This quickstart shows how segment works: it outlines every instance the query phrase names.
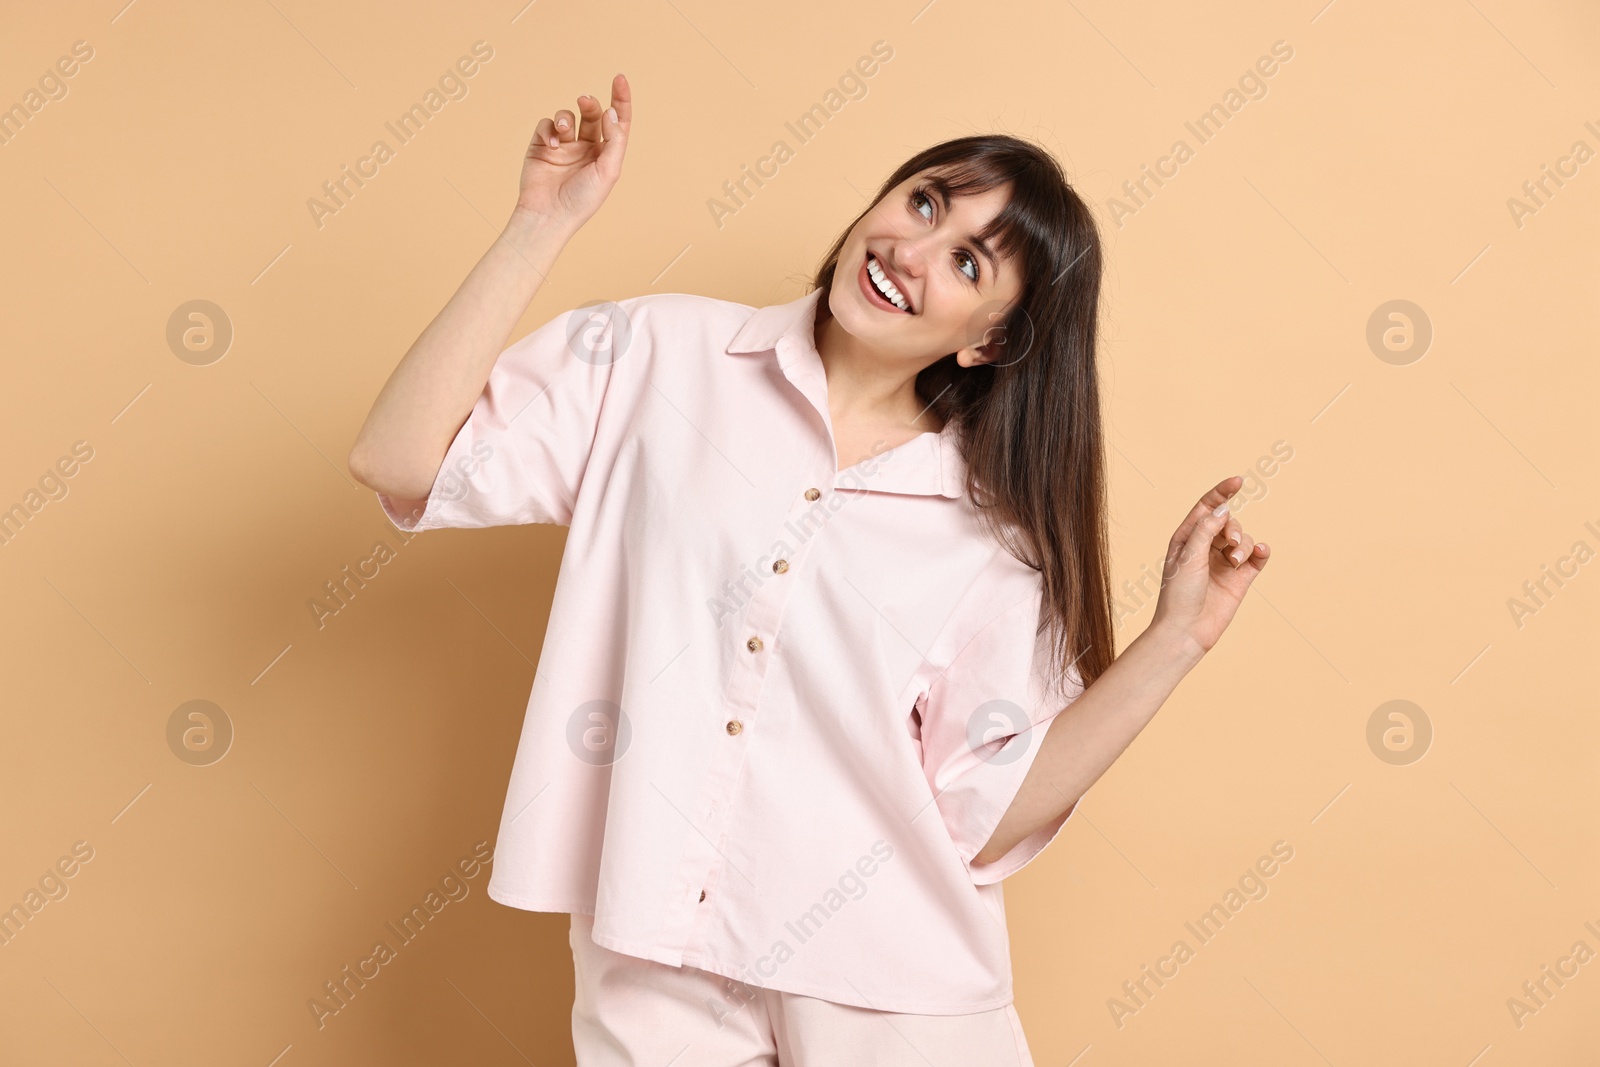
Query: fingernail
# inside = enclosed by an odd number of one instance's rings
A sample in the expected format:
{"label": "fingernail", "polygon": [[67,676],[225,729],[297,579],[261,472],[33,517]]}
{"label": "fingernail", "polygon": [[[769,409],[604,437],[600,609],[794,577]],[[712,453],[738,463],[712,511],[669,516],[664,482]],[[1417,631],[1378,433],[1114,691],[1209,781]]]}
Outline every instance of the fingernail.
{"label": "fingernail", "polygon": [[617,120],[617,114],[614,107],[609,107],[605,110],[607,115],[611,121],[616,122]]}
{"label": "fingernail", "polygon": [[556,121],[556,126],[561,129],[566,129],[568,125],[568,121],[563,118]]}
{"label": "fingernail", "polygon": [[1242,563],[1244,556],[1242,550],[1236,549],[1230,553],[1230,557],[1234,560],[1235,563]]}
{"label": "fingernail", "polygon": [[1238,533],[1230,534],[1229,539],[1233,544],[1237,545],[1241,544],[1241,538]]}
{"label": "fingernail", "polygon": [[1220,517],[1226,514],[1229,511],[1227,501],[1215,508],[1212,514],[1215,516]]}

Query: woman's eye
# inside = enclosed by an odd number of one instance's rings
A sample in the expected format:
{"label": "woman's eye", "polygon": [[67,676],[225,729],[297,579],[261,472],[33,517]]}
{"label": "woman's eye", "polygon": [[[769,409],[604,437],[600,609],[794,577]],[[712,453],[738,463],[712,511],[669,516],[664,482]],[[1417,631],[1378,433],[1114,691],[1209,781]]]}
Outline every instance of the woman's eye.
{"label": "woman's eye", "polygon": [[[962,272],[971,282],[976,283],[979,275],[979,268],[976,259],[964,250],[956,254],[970,263],[971,268],[970,272],[964,267],[960,268]],[[931,216],[922,212],[920,204],[925,202],[931,211],[932,201],[920,188],[912,191],[910,200],[920,215],[927,219]]]}

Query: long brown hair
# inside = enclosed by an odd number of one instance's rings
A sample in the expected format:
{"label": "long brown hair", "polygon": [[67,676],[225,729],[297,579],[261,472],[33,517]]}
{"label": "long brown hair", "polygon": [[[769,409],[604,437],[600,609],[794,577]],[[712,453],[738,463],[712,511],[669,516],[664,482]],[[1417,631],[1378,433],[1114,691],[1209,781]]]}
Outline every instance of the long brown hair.
{"label": "long brown hair", "polygon": [[986,341],[1003,340],[1002,356],[991,363],[961,368],[953,352],[920,371],[915,382],[916,394],[943,423],[951,423],[967,466],[967,491],[988,531],[1020,561],[1042,573],[1043,595],[1039,633],[1051,629],[1053,677],[1060,686],[1074,666],[1086,687],[1114,660],[1106,501],[1106,467],[1096,363],[1097,316],[1102,268],[1101,242],[1090,209],[1069,184],[1058,161],[1041,146],[1010,135],[988,134],[949,139],[913,155],[884,180],[872,204],[840,234],[812,280],[825,307],[840,253],[850,230],[896,186],[926,169],[928,184],[956,197],[1010,184],[1010,202],[980,234],[1018,264],[1024,288],[1009,313],[989,326]]}

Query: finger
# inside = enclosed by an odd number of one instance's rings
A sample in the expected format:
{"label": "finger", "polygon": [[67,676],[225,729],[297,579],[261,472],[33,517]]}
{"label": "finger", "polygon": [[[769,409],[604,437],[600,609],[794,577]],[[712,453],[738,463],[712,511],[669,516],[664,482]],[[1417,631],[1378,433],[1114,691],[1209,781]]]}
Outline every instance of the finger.
{"label": "finger", "polygon": [[576,136],[575,118],[572,111],[564,109],[555,113],[554,124],[559,140],[564,143],[573,141]]}
{"label": "finger", "polygon": [[1224,556],[1232,566],[1237,567],[1241,565],[1251,558],[1255,543],[1252,537],[1240,530],[1240,540],[1237,545],[1230,545],[1224,551]]}
{"label": "finger", "polygon": [[1221,553],[1231,565],[1236,567],[1248,560],[1255,540],[1243,530],[1236,516],[1230,512],[1227,517],[1227,521],[1212,543],[1212,547]]}
{"label": "finger", "polygon": [[[1199,532],[1212,528],[1208,523],[1214,516],[1215,508],[1206,509],[1203,500],[1196,504],[1186,516],[1170,539],[1164,562],[1162,579],[1163,583],[1175,576],[1182,560],[1188,558],[1187,547]],[[1225,510],[1215,528],[1219,538],[1229,515]]]}
{"label": "finger", "polygon": [[1244,563],[1238,569],[1242,571],[1250,571],[1250,581],[1263,570],[1270,556],[1270,551],[1266,543],[1258,542],[1253,545],[1253,549]]}
{"label": "finger", "polygon": [[1179,569],[1209,568],[1210,541],[1222,530],[1229,514],[1225,511],[1220,514],[1214,509],[1205,512],[1197,519],[1189,537],[1181,546],[1174,561]]}
{"label": "finger", "polygon": [[594,97],[585,94],[578,97],[578,105],[582,116],[578,135],[579,139],[599,143],[602,139],[602,108],[600,102]]}
{"label": "finger", "polygon": [[598,158],[602,165],[611,168],[611,174],[620,173],[621,158],[625,152],[631,115],[631,99],[625,78],[619,73],[613,81],[613,103],[602,114],[604,141]]}
{"label": "finger", "polygon": [[1217,507],[1227,501],[1236,492],[1243,482],[1242,476],[1234,475],[1220,482],[1200,498],[1179,526],[1169,543],[1169,562],[1180,546],[1186,543],[1200,521]]}
{"label": "finger", "polygon": [[631,128],[632,115],[631,102],[631,89],[624,74],[618,73],[614,78],[611,91],[611,106],[615,109],[618,123],[625,130]]}
{"label": "finger", "polygon": [[1230,507],[1224,526],[1213,541],[1212,546],[1218,550],[1226,552],[1239,544],[1243,536],[1242,526]]}
{"label": "finger", "polygon": [[555,135],[555,128],[552,120],[548,117],[540,120],[536,127],[532,144],[538,147],[553,147],[558,140]]}

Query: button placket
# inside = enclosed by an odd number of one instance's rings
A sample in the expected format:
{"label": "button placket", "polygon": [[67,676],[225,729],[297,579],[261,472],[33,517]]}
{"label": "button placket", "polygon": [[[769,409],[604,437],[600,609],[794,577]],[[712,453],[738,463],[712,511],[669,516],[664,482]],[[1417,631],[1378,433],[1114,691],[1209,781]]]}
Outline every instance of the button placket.
{"label": "button placket", "polygon": [[[705,831],[690,836],[685,861],[686,898],[692,904],[679,916],[675,932],[681,946],[686,948],[704,921],[696,918],[707,913],[696,905],[704,902],[706,890],[722,878],[720,846],[726,837],[725,823],[737,806],[721,802],[729,798],[747,756],[746,746],[753,742],[743,734],[758,721],[758,698],[765,680],[770,654],[766,638],[775,637],[788,599],[812,543],[828,521],[825,517],[820,524],[807,528],[807,536],[790,555],[772,564],[774,573],[782,577],[764,582],[748,603],[745,619],[744,651],[735,658],[724,694],[724,742],[713,751],[698,809],[707,812]],[[795,540],[794,523],[812,509],[823,493],[814,485],[794,496],[792,506],[780,517],[775,536]]]}

